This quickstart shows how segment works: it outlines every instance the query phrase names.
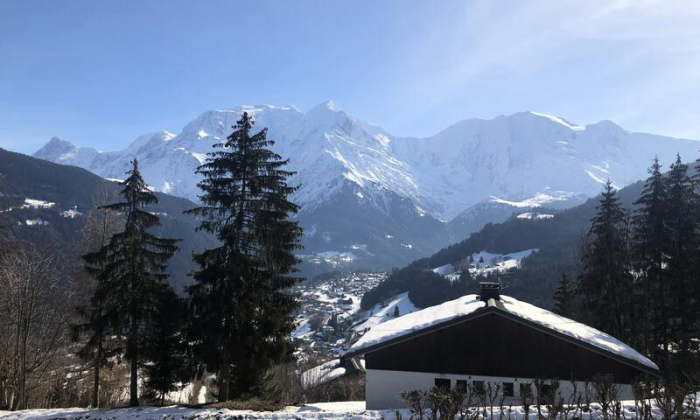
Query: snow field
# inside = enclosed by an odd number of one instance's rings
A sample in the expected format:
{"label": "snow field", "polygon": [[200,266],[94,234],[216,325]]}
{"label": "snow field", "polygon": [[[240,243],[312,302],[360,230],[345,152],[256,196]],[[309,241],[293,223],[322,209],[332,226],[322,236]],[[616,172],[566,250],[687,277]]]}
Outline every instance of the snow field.
{"label": "snow field", "polygon": [[[398,420],[396,415],[405,420],[410,419],[412,413],[407,409],[374,411],[365,409],[365,401],[351,401],[308,404],[300,407],[290,406],[276,412],[258,412],[239,410],[215,409],[196,409],[173,406],[169,407],[147,407],[101,410],[84,409],[78,408],[62,409],[27,410],[15,412],[0,411],[0,419],[5,420],[123,420],[131,419],[148,420],[237,420],[241,419],[262,420],[336,420],[344,419],[359,420]],[[603,420],[601,405],[592,403],[588,412],[575,414],[581,420]],[[518,406],[503,407],[503,418],[510,420],[525,420],[524,408]],[[625,419],[637,419],[637,413],[634,401],[621,401]],[[501,409],[495,406],[492,411],[489,407],[478,410],[486,416],[481,418],[501,418]],[[650,401],[653,419],[663,419],[663,415],[654,401]],[[695,404],[696,413],[700,408],[698,402],[689,398],[685,404],[690,407]],[[533,419],[537,418],[536,407],[530,407],[528,418]],[[548,418],[547,408],[541,407],[544,417]],[[568,413],[567,419],[574,419],[574,413]],[[556,418],[564,419],[563,413]],[[614,417],[612,413],[607,413],[610,418]],[[424,415],[427,419],[430,415]]]}

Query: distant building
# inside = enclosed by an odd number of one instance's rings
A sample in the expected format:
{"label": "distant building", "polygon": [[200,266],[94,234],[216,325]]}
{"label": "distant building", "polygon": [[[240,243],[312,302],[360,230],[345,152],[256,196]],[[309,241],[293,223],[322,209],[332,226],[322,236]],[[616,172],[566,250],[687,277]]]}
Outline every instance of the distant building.
{"label": "distant building", "polygon": [[657,365],[630,347],[607,334],[585,325],[507,296],[500,296],[500,286],[496,283],[482,283],[481,295],[470,295],[385,322],[369,330],[343,357],[350,358],[364,355],[366,363],[366,393],[367,409],[387,409],[403,407],[404,403],[400,396],[403,391],[441,386],[459,387],[471,383],[477,386],[489,382],[502,384],[506,404],[513,405],[520,404],[520,389],[530,386],[535,396],[534,378],[559,379],[559,394],[568,399],[573,391],[573,380],[577,383],[579,392],[598,374],[612,374],[621,391],[621,398],[632,398],[631,382],[642,375],[660,376]]}

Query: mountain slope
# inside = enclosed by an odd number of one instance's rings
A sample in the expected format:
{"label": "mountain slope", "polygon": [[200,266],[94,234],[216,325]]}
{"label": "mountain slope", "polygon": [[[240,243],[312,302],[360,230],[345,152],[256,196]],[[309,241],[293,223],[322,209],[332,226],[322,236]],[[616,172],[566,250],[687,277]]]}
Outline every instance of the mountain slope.
{"label": "mountain slope", "polygon": [[[554,290],[562,272],[574,279],[578,271],[579,247],[590,226],[590,221],[595,214],[600,197],[597,196],[576,207],[561,211],[547,218],[536,218],[512,217],[502,223],[488,225],[465,240],[442,249],[431,256],[417,260],[405,267],[392,273],[386,280],[365,294],[362,301],[362,307],[367,308],[403,292],[434,296],[434,300],[429,302],[427,306],[457,297],[449,294],[450,290],[433,290],[437,288],[444,288],[446,280],[437,281],[432,274],[437,267],[464,267],[467,257],[487,253],[499,255],[522,252],[528,250],[536,250],[523,259],[518,269],[503,273],[499,277],[510,295],[542,307],[550,307]],[[639,181],[617,191],[623,206],[630,208],[642,192],[643,182]],[[459,292],[478,293],[478,282],[469,276],[468,283]],[[426,283],[425,278],[430,278],[431,283]],[[412,298],[414,302],[420,301]]]}
{"label": "mountain slope", "polygon": [[292,107],[242,106],[227,110],[207,111],[185,126],[178,135],[162,131],[140,136],[126,149],[114,152],[99,152],[90,148],[77,148],[69,143],[54,138],[34,155],[39,158],[82,167],[106,178],[121,178],[133,156],[139,158],[146,181],[159,191],[196,201],[198,193],[196,169],[205,159],[213,144],[224,141],[243,111],[253,114],[258,128],[268,127],[268,137],[276,141],[274,150],[290,160],[289,169],[298,172],[289,182],[301,186],[292,199],[302,207],[298,217],[308,234],[304,238],[306,262],[320,267],[383,268],[401,265],[465,237],[488,222],[499,222],[525,206],[570,207],[597,193],[602,182],[609,177],[617,186],[624,186],[644,176],[650,157],[657,153],[667,162],[678,151],[686,158],[696,158],[699,142],[628,132],[611,122],[606,121],[582,127],[551,116],[530,112],[498,117],[492,120],[464,120],[429,138],[399,138],[378,127],[360,121],[327,102],[317,106],[304,113]]}
{"label": "mountain slope", "polygon": [[[30,241],[40,247],[50,249],[69,259],[78,259],[81,246],[81,230],[85,222],[85,216],[93,206],[93,198],[102,187],[117,192],[121,189],[117,183],[108,181],[84,169],[57,164],[0,149],[0,215],[10,226],[14,237]],[[192,216],[183,215],[183,211],[196,206],[190,200],[156,192],[159,204],[149,207],[149,211],[157,212],[163,225],[154,229],[158,235],[184,239],[179,245],[181,249],[169,262],[170,282],[176,290],[181,291],[183,286],[191,282],[188,273],[194,268],[191,257],[192,251],[200,251],[215,244],[214,238],[202,232],[194,232],[198,222]]]}

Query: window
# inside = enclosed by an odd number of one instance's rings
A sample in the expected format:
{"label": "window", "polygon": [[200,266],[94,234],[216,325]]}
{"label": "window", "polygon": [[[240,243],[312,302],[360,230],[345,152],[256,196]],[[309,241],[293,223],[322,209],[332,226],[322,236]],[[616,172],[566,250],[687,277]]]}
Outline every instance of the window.
{"label": "window", "polygon": [[461,393],[466,393],[467,391],[467,381],[465,380],[457,380],[456,383],[456,390]]}
{"label": "window", "polygon": [[475,381],[473,382],[474,392],[480,393],[484,393],[485,392],[484,381]]}
{"label": "window", "polygon": [[503,395],[506,397],[514,397],[514,386],[512,382],[505,382],[502,384],[503,388]]}
{"label": "window", "polygon": [[524,396],[527,396],[532,397],[532,384],[530,383],[521,383],[519,386],[519,390],[521,398]]}
{"label": "window", "polygon": [[451,380],[449,379],[439,378],[435,378],[435,386],[439,388],[450,389],[451,385]]}

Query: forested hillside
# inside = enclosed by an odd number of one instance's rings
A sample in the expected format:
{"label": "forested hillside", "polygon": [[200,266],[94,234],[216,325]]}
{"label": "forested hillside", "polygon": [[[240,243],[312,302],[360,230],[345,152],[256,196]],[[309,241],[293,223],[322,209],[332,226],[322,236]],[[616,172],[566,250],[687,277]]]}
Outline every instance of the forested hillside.
{"label": "forested hillside", "polygon": [[[61,165],[0,149],[0,210],[5,223],[10,224],[13,237],[27,240],[39,247],[60,255],[67,259],[74,259],[80,256],[83,237],[82,228],[101,191],[107,194],[116,194],[120,186],[115,182],[108,181],[86,170],[71,166]],[[176,290],[181,290],[184,285],[191,281],[189,274],[193,267],[191,253],[202,249],[215,241],[211,236],[203,232],[194,232],[198,222],[194,216],[183,215],[183,211],[193,208],[195,204],[186,199],[156,192],[159,203],[148,208],[160,216],[162,225],[154,229],[159,235],[183,239],[180,250],[169,263],[170,282]]]}
{"label": "forested hillside", "polygon": [[[401,269],[394,271],[384,282],[365,294],[362,301],[362,308],[369,308],[387,298],[408,291],[412,301],[419,307],[431,306],[478,290],[478,282],[470,276],[465,276],[453,282],[433,272],[434,268],[457,263],[468,256],[481,251],[504,254],[530,249],[539,249],[523,261],[520,268],[500,275],[506,294],[543,307],[551,307],[553,294],[561,274],[565,273],[574,279],[578,271],[580,244],[588,229],[600,197],[595,197],[576,207],[556,213],[554,217],[547,219],[532,219],[513,217],[501,224],[489,224],[463,241],[445,248],[427,258],[420,259]],[[643,184],[641,180],[618,191],[622,204],[628,208],[639,197]]]}

